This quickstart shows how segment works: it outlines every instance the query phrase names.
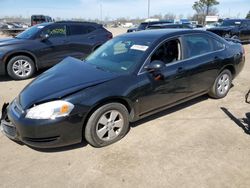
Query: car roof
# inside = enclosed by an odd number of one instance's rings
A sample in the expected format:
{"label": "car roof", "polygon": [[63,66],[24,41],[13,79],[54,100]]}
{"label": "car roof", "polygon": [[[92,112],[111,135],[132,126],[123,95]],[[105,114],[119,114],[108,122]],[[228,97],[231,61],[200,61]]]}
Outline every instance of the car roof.
{"label": "car roof", "polygon": [[90,22],[78,21],[70,21],[64,20],[66,21],[58,21],[54,23],[61,23],[74,24],[83,24],[96,25],[101,25],[99,24],[94,22]]}
{"label": "car roof", "polygon": [[159,38],[170,36],[168,37],[175,35],[188,34],[197,33],[210,34],[210,32],[199,30],[181,29],[160,29],[158,30],[145,30],[137,32],[127,33],[119,36],[121,36],[121,37],[140,38],[148,38],[156,40],[161,39]]}
{"label": "car roof", "polygon": [[51,25],[64,23],[67,24],[78,24],[91,25],[97,27],[103,26],[102,25],[92,22],[87,22],[73,21],[60,21],[56,22],[45,22],[37,25],[44,26],[46,26]]}
{"label": "car roof", "polygon": [[168,23],[173,23],[173,21],[169,20],[161,20],[159,21],[145,22],[140,23],[143,24],[150,24],[148,25],[155,24]]}
{"label": "car roof", "polygon": [[250,19],[225,19],[222,21],[250,21]]}
{"label": "car roof", "polygon": [[161,24],[155,24],[150,26],[150,27],[159,26],[157,27],[166,26],[180,26],[185,24],[181,24],[169,23],[163,23]]}

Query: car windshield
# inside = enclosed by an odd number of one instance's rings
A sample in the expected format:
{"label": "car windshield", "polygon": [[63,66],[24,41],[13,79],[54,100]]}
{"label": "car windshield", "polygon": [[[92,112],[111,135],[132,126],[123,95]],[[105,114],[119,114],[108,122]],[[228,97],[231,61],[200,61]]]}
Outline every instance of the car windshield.
{"label": "car windshield", "polygon": [[241,21],[233,20],[224,20],[221,25],[222,27],[229,26],[236,26],[241,24]]}
{"label": "car windshield", "polygon": [[93,65],[97,68],[101,69],[105,71],[113,72],[118,73],[125,73],[133,71],[136,66],[141,60],[143,56],[148,49],[151,43],[152,43],[152,39],[129,38],[123,37],[117,37],[107,42],[86,58],[86,63],[92,64]]}
{"label": "car windshield", "polygon": [[16,36],[16,38],[25,39],[29,39],[39,32],[43,27],[44,29],[44,26],[42,25],[38,25],[34,26],[28,29]]}

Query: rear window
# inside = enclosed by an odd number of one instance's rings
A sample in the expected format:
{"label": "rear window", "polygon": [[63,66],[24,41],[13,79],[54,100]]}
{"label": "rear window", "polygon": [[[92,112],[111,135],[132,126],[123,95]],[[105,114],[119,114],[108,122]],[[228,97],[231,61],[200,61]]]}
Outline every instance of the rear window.
{"label": "rear window", "polygon": [[70,28],[70,34],[73,35],[83,35],[93,32],[95,29],[96,31],[96,28],[92,26],[80,25],[71,25]]}

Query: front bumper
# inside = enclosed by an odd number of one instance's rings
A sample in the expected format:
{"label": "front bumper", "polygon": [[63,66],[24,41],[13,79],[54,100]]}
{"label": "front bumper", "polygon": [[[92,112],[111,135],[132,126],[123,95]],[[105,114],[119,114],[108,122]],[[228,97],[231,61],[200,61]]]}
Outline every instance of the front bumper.
{"label": "front bumper", "polygon": [[53,120],[37,120],[29,119],[25,118],[25,114],[15,102],[13,102],[5,109],[3,109],[3,114],[6,114],[5,117],[3,115],[1,122],[1,129],[4,134],[8,137],[13,140],[20,141],[30,146],[38,148],[51,148],[65,146],[74,144],[82,142],[82,127],[83,129],[82,116],[77,115],[61,118]]}

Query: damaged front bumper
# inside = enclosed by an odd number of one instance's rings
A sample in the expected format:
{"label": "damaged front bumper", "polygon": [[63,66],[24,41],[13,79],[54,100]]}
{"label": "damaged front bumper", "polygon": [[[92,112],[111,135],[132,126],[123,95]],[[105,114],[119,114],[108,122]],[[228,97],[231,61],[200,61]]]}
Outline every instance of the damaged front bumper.
{"label": "damaged front bumper", "polygon": [[7,109],[9,105],[8,103],[5,103],[2,108],[2,113],[0,123],[0,130],[9,138],[13,140],[19,141],[18,140],[18,138],[16,128],[12,122],[8,119],[7,113]]}
{"label": "damaged front bumper", "polygon": [[37,120],[29,119],[25,118],[25,113],[22,109],[18,102],[14,101],[10,104],[4,104],[2,109],[2,113],[0,125],[2,131],[6,136],[12,140],[16,141],[21,142],[27,145],[38,148],[51,148],[65,146],[74,144],[78,143],[82,141],[82,117],[74,117],[60,118],[52,120]]}

